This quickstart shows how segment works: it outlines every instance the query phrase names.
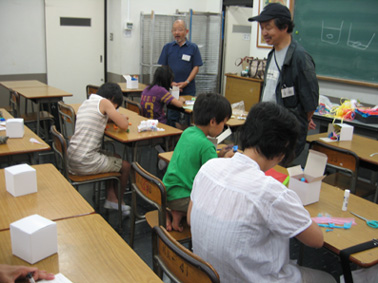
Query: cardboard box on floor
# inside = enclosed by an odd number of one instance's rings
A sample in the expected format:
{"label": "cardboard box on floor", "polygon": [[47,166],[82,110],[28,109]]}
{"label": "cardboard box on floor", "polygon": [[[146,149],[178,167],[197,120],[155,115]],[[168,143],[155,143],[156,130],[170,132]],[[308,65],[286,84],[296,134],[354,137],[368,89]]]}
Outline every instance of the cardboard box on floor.
{"label": "cardboard box on floor", "polygon": [[336,123],[334,126],[331,122],[328,126],[328,135],[336,130],[339,130],[335,128],[341,127],[340,128],[339,137],[339,141],[345,141],[352,140],[353,136],[354,127],[350,125],[346,124]]}
{"label": "cardboard box on floor", "polygon": [[[320,189],[322,180],[325,176],[323,176],[327,161],[327,155],[310,149],[304,170],[303,171],[300,165],[298,165],[293,167],[287,168],[290,178],[289,184],[288,188],[296,192],[304,206],[319,201]],[[307,181],[300,181],[303,177]]]}

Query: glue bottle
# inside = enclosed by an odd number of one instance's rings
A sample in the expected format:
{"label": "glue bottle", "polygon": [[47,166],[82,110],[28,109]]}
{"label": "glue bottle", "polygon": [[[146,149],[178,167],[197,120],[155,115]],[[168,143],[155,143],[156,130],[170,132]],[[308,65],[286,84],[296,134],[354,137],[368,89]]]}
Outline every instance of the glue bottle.
{"label": "glue bottle", "polygon": [[350,190],[345,190],[344,194],[344,198],[342,208],[343,211],[347,211],[348,202],[349,200]]}

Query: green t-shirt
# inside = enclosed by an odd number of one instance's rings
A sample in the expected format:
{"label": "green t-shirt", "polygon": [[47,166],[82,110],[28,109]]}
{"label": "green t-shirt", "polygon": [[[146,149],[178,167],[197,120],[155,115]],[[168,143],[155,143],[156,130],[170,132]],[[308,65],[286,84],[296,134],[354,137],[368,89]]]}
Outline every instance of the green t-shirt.
{"label": "green t-shirt", "polygon": [[218,158],[216,148],[212,142],[208,140],[203,131],[195,126],[186,129],[181,136],[176,146],[172,157],[164,177],[163,182],[167,191],[167,200],[170,201],[177,199],[186,198],[190,196],[194,179],[202,165],[212,158]]}

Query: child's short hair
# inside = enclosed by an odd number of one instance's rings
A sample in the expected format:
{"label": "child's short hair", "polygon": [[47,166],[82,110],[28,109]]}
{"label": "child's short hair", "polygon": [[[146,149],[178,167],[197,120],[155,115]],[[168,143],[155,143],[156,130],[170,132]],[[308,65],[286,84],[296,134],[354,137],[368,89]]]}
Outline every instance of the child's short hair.
{"label": "child's short hair", "polygon": [[241,127],[240,138],[241,149],[244,150],[247,148],[255,148],[258,153],[270,160],[283,154],[284,158],[283,162],[284,164],[291,161],[295,156],[295,147],[299,132],[299,126],[297,120],[294,115],[285,108],[272,102],[261,102],[252,107],[243,126]]}
{"label": "child's short hair", "polygon": [[173,72],[169,66],[159,66],[155,71],[152,84],[147,88],[150,89],[155,85],[157,85],[163,87],[168,90],[169,90],[170,86],[174,79],[174,75]]}
{"label": "child's short hair", "polygon": [[123,96],[122,91],[119,85],[115,83],[111,83],[107,82],[102,85],[97,92],[97,95],[99,95],[109,100],[118,106],[118,107],[122,105],[123,101]]}
{"label": "child's short hair", "polygon": [[218,124],[226,119],[231,117],[232,113],[232,109],[230,104],[228,100],[223,96],[219,94],[215,93],[204,93],[206,94],[201,94],[197,97],[193,108],[193,112],[194,124],[199,125],[205,126],[210,123],[211,119],[215,118],[215,119]]}

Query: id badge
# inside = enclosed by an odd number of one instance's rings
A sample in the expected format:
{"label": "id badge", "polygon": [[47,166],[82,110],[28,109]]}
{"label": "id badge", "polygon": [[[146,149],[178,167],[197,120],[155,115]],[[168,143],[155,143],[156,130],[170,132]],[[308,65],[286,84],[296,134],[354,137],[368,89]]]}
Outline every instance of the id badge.
{"label": "id badge", "polygon": [[288,87],[286,88],[282,88],[281,90],[282,98],[286,98],[289,97],[294,96],[294,87]]}
{"label": "id badge", "polygon": [[189,55],[183,54],[182,56],[182,60],[187,61],[189,62],[191,58],[191,56]]}

